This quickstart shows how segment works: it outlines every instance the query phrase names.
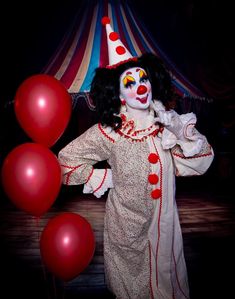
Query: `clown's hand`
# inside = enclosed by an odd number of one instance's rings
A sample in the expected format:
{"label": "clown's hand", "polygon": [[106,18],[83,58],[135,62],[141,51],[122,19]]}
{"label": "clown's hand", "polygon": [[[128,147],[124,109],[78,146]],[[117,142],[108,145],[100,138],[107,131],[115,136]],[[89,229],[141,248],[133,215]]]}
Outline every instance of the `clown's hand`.
{"label": "clown's hand", "polygon": [[157,117],[155,117],[154,121],[159,123],[161,124],[167,129],[171,132],[180,140],[184,139],[183,135],[183,131],[184,127],[182,122],[178,114],[173,110],[166,111],[164,105],[159,101],[153,101],[155,102],[151,102],[151,106],[156,113]]}

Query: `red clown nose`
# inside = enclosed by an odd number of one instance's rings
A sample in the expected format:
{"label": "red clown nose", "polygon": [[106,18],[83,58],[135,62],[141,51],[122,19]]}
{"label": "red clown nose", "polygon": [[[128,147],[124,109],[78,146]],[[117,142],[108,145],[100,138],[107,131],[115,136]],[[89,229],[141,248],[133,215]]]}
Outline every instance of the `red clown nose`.
{"label": "red clown nose", "polygon": [[137,94],[140,95],[144,94],[148,91],[147,90],[146,86],[142,85],[140,85],[137,90]]}

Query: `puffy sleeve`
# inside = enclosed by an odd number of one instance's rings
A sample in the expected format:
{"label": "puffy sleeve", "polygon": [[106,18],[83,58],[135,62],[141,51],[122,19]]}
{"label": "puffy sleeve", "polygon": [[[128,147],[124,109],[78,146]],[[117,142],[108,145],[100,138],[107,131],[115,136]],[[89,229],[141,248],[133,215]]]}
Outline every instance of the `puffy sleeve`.
{"label": "puffy sleeve", "polygon": [[63,183],[69,185],[75,185],[84,184],[83,193],[94,193],[94,196],[101,197],[107,189],[112,187],[112,174],[111,169],[95,169],[94,166],[97,162],[107,160],[109,159],[112,141],[104,137],[99,128],[99,124],[93,126],[81,135],[72,141],[61,150],[58,154],[58,159],[62,169],[63,179]]}
{"label": "puffy sleeve", "polygon": [[181,176],[200,175],[205,173],[211,164],[215,155],[211,146],[208,142],[206,137],[200,133],[198,131],[195,127],[197,119],[195,113],[188,113],[180,115],[180,119],[183,125],[183,134],[182,138],[178,139],[175,135],[165,128],[164,129],[162,135],[162,143],[163,149],[171,149],[173,159],[175,164],[176,174],[177,176]]}

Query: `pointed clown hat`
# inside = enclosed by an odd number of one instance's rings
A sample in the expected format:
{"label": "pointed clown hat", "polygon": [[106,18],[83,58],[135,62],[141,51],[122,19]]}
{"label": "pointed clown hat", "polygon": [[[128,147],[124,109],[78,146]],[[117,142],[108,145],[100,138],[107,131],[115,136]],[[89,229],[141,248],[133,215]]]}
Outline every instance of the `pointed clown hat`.
{"label": "pointed clown hat", "polygon": [[102,24],[106,27],[107,41],[108,47],[109,65],[106,66],[106,68],[114,68],[121,64],[131,60],[137,60],[137,58],[132,56],[131,54],[121,41],[117,32],[114,32],[110,24],[110,18],[106,16],[102,18]]}

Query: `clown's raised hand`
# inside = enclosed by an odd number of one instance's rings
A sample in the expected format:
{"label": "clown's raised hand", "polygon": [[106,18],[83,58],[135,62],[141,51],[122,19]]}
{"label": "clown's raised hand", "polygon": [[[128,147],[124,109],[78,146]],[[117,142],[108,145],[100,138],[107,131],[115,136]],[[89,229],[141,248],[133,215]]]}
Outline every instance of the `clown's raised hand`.
{"label": "clown's raised hand", "polygon": [[183,124],[178,114],[173,110],[166,111],[166,110],[163,104],[159,101],[158,101],[154,100],[156,101],[151,102],[151,106],[156,113],[155,122],[157,122],[161,124],[165,127],[171,132],[179,139],[182,139],[183,137]]}

